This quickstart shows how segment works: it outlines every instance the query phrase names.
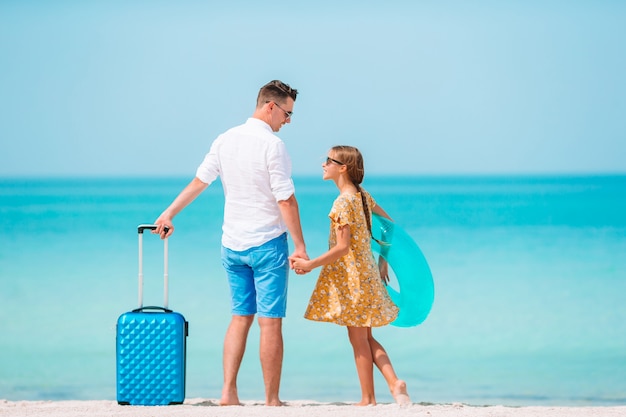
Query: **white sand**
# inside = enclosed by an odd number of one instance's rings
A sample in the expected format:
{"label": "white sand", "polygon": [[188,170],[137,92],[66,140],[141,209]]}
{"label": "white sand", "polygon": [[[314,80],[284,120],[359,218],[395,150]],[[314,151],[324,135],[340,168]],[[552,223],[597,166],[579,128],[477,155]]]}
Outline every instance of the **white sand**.
{"label": "white sand", "polygon": [[401,407],[395,404],[381,404],[371,407],[357,407],[347,403],[323,403],[312,401],[290,401],[283,407],[265,407],[262,402],[246,402],[241,406],[219,407],[216,400],[200,399],[187,399],[183,405],[150,407],[142,406],[120,406],[114,401],[14,401],[0,400],[0,416],[23,417],[41,416],[52,417],[98,417],[121,416],[144,417],[209,417],[213,416],[224,417],[250,416],[255,417],[329,417],[355,417],[368,416],[385,417],[408,416],[439,417],[571,417],[626,417],[626,406],[602,407],[516,407],[496,406],[478,407],[459,404],[426,405],[416,404]]}

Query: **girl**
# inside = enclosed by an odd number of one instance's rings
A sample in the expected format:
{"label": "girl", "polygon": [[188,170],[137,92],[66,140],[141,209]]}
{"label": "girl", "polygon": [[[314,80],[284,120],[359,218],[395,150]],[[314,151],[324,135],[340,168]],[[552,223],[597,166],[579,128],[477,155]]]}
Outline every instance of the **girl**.
{"label": "girl", "polygon": [[371,248],[371,212],[390,218],[360,186],[364,176],[363,158],[358,149],[350,146],[336,146],[331,149],[323,166],[323,180],[333,179],[340,192],[334,203],[329,215],[331,222],[328,252],[310,260],[294,257],[292,267],[299,273],[309,272],[319,266],[323,267],[305,313],[305,318],[312,320],[330,322],[347,327],[349,339],[352,346],[362,393],[361,406],[376,404],[374,391],[373,368],[374,363],[383,375],[396,402],[403,405],[410,403],[405,382],[397,377],[385,349],[372,337],[372,328],[387,325],[396,318],[399,310],[389,297],[385,285],[388,279],[386,262],[381,257],[380,270],[377,266]]}

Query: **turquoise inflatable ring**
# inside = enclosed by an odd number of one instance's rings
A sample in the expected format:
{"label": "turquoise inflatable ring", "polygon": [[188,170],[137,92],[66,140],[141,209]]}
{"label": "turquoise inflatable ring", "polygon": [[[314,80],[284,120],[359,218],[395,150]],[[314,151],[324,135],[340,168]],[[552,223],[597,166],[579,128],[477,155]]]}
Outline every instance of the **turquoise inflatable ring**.
{"label": "turquoise inflatable ring", "polygon": [[387,289],[391,298],[400,310],[398,317],[390,324],[400,327],[410,327],[419,325],[426,319],[432,307],[434,300],[434,285],[431,272],[423,253],[415,242],[401,227],[387,219],[374,214],[372,218],[372,231],[373,237],[381,241],[382,245],[372,239],[372,250],[381,256],[387,261],[397,280],[399,292],[387,284]]}

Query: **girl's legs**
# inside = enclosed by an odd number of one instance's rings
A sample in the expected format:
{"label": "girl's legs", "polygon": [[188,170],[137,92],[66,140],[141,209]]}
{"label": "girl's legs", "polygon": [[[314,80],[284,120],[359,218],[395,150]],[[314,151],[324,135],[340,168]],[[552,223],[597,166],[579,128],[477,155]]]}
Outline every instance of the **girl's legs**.
{"label": "girl's legs", "polygon": [[405,405],[410,404],[410,399],[408,395],[405,381],[399,379],[396,374],[392,365],[389,357],[382,345],[377,340],[373,338],[371,328],[366,328],[368,335],[368,343],[370,347],[373,361],[382,374],[388,384],[391,393],[397,403],[401,405]]}
{"label": "girl's legs", "polygon": [[372,350],[369,341],[369,328],[361,327],[353,327],[347,326],[349,339],[353,348],[354,356],[358,375],[362,393],[361,403],[355,404],[360,406],[371,405],[376,405],[374,390],[373,371],[373,361]]}

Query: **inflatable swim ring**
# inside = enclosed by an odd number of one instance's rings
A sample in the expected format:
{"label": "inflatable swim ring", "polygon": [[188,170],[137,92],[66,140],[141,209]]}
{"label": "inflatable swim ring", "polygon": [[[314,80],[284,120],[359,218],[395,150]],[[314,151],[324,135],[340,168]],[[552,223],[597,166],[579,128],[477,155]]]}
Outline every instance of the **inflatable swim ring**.
{"label": "inflatable swim ring", "polygon": [[387,219],[373,213],[372,230],[373,237],[381,241],[382,245],[372,239],[372,248],[374,252],[380,254],[389,264],[390,276],[395,275],[399,290],[394,289],[390,284],[386,286],[391,298],[400,310],[398,317],[390,324],[400,327],[410,327],[419,325],[425,320],[431,310],[434,299],[434,285],[431,272],[423,253],[415,242],[401,227]]}

